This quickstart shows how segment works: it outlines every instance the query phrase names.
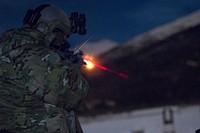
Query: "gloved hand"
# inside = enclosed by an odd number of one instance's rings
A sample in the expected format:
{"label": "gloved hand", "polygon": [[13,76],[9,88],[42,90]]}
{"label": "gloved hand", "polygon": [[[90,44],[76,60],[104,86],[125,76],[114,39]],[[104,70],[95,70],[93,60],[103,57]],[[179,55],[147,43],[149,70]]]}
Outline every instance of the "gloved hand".
{"label": "gloved hand", "polygon": [[76,53],[74,56],[74,58],[73,62],[77,67],[78,68],[80,69],[84,63],[83,57],[81,56],[83,56],[83,52],[80,50],[77,52]]}

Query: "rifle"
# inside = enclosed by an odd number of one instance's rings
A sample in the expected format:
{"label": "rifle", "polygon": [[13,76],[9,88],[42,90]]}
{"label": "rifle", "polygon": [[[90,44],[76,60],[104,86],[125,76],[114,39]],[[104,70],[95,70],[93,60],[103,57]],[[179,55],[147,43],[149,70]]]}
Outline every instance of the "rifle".
{"label": "rifle", "polygon": [[75,65],[79,68],[82,68],[80,67],[84,64],[86,64],[83,60],[83,52],[80,50],[76,51],[70,50],[70,45],[68,41],[66,39],[60,46],[54,45],[49,46],[52,48],[50,49],[52,49],[60,56],[63,61],[65,60],[69,60]]}

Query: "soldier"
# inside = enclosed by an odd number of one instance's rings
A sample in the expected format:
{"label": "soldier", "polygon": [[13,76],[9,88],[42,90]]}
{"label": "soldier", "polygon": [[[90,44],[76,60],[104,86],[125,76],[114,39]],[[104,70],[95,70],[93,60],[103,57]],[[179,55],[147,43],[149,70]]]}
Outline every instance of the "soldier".
{"label": "soldier", "polygon": [[81,74],[78,67],[72,61],[67,59],[65,60],[61,59],[60,54],[50,47],[59,47],[63,42],[65,38],[70,36],[72,32],[70,21],[64,11],[53,5],[47,4],[43,4],[33,10],[31,9],[27,11],[23,21],[24,24],[22,28],[16,28],[6,31],[2,36],[0,40],[0,133],[79,133],[83,132],[80,126],[77,118],[75,112],[76,109],[80,103],[86,96],[88,92],[88,84]]}

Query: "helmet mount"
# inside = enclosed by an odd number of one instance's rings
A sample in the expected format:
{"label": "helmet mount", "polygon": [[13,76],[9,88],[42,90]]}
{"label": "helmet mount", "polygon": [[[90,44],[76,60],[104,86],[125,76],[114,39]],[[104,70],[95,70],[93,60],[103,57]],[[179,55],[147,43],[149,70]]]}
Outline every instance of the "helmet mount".
{"label": "helmet mount", "polygon": [[45,8],[51,5],[47,4],[44,4],[37,7],[37,8],[33,10],[34,9],[29,9],[26,13],[26,14],[23,20],[23,24],[28,24],[31,26],[29,27],[33,27],[36,26],[37,22],[41,16],[41,13],[40,12]]}
{"label": "helmet mount", "polygon": [[80,14],[77,12],[72,12],[71,15],[70,19],[69,17],[71,25],[71,29],[72,33],[78,33],[80,35],[85,35],[87,30],[86,30],[85,26],[86,28],[86,18],[85,14]]}

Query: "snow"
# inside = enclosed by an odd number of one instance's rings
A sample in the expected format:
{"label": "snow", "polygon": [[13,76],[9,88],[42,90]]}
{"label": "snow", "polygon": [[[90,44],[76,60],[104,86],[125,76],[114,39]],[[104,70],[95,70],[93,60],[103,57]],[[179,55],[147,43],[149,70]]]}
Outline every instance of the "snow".
{"label": "snow", "polygon": [[[128,52],[135,52],[154,43],[165,39],[176,34],[191,28],[199,25],[200,23],[200,10],[198,10],[184,17],[178,19],[169,23],[164,24],[153,29],[149,31],[143,33],[139,35],[132,38],[126,42],[117,50],[115,50],[115,54],[112,54],[113,51],[110,52],[109,55],[106,55],[106,58],[113,59],[117,59],[120,57],[126,56]],[[126,50],[126,52],[123,51]],[[117,52],[117,57],[116,55]]]}
{"label": "snow", "polygon": [[127,45],[132,45],[132,44],[136,45],[137,44],[141,44],[141,42],[145,41],[145,39],[147,36],[152,38],[156,40],[163,40],[163,39],[173,35],[179,32],[183,31],[192,27],[194,27],[200,24],[200,10],[196,10],[198,11],[191,13],[191,14],[184,17],[178,19],[169,23],[159,26],[149,31],[135,37],[131,39],[127,42]]}
{"label": "snow", "polygon": [[125,112],[118,114],[111,114],[103,115],[95,117],[83,117],[79,118],[81,122],[82,127],[85,133],[139,133],[172,133],[174,130],[174,133],[195,133],[195,129],[196,131],[200,126],[200,105],[189,105],[187,106],[171,106],[174,115],[173,116],[174,122],[169,124],[164,124],[163,119],[163,111],[164,107],[153,108],[149,109],[139,110],[129,112]]}

